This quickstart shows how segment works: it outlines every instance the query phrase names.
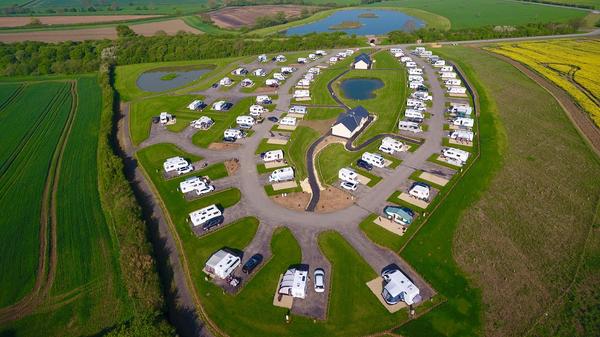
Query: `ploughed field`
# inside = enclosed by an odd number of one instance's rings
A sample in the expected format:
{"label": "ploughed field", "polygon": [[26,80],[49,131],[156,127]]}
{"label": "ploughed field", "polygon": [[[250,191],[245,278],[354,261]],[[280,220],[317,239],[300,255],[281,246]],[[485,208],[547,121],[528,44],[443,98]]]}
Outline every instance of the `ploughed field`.
{"label": "ploughed field", "polygon": [[0,28],[18,27],[25,26],[31,23],[34,18],[38,20],[43,25],[61,25],[84,24],[114,22],[136,20],[158,17],[158,15],[89,15],[85,16],[47,16],[31,17],[27,16],[11,17],[0,17]]}
{"label": "ploughed field", "polygon": [[314,7],[293,5],[261,5],[257,6],[228,7],[209,13],[210,18],[216,26],[226,29],[236,29],[244,27],[250,27],[254,25],[259,17],[274,16],[279,12],[283,12],[287,18],[299,17],[304,9],[309,10],[314,9]]}
{"label": "ploughed field", "polygon": [[536,71],[566,91],[590,116],[598,127],[600,124],[600,56],[600,40],[560,40],[558,41],[526,42],[518,43],[502,44],[488,49],[494,52],[508,57],[522,63]]}
{"label": "ploughed field", "polygon": [[71,80],[57,81],[0,83],[0,132],[2,139],[0,150],[0,272],[0,325],[2,330],[25,336],[39,335],[42,330],[47,335],[88,335],[119,322],[126,309],[121,297],[123,289],[118,273],[117,254],[101,207],[98,191],[96,151],[101,102],[96,77],[90,76]]}

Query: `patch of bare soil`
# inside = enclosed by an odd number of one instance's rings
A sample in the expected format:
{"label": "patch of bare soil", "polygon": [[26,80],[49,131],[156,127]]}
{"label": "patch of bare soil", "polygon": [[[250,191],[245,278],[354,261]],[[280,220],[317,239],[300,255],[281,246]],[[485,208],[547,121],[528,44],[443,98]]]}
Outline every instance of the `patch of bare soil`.
{"label": "patch of bare soil", "polygon": [[270,198],[276,203],[286,208],[294,210],[303,211],[309,203],[311,194],[304,192],[294,192],[292,193],[288,193],[286,196],[282,195],[271,196]]}
{"label": "patch of bare soil", "polygon": [[255,90],[255,93],[265,94],[267,93],[276,94],[277,92],[277,90],[271,87],[260,87]]}
{"label": "patch of bare soil", "polygon": [[210,18],[217,27],[228,29],[236,29],[244,27],[249,27],[254,25],[259,17],[272,16],[279,12],[283,12],[287,18],[299,17],[304,9],[311,11],[315,8],[311,6],[289,5],[260,5],[258,6],[228,7],[209,13]]}
{"label": "patch of bare soil", "polygon": [[87,16],[51,16],[29,17],[0,17],[0,28],[19,27],[24,26],[31,23],[32,19],[37,19],[42,25],[60,25],[79,24],[100,23],[113,22],[126,21],[150,18],[160,17],[160,15],[91,15]]}
{"label": "patch of bare soil", "polygon": [[315,130],[321,134],[322,135],[328,132],[330,129],[335,120],[336,119],[330,119],[328,120],[302,120],[300,123],[301,126],[306,126],[311,128]]}
{"label": "patch of bare soil", "polygon": [[329,187],[322,191],[321,192],[319,201],[317,204],[315,211],[319,213],[327,213],[332,212],[346,208],[351,206],[354,202],[354,197],[350,194],[337,188],[333,187]]}
{"label": "patch of bare soil", "polygon": [[209,144],[208,149],[213,150],[232,150],[237,149],[237,148],[242,145],[235,143],[225,143],[216,142]]}
{"label": "patch of bare soil", "polygon": [[227,170],[229,176],[232,176],[236,174],[240,167],[239,160],[237,159],[233,159],[231,160],[226,160],[224,163],[225,166]]}

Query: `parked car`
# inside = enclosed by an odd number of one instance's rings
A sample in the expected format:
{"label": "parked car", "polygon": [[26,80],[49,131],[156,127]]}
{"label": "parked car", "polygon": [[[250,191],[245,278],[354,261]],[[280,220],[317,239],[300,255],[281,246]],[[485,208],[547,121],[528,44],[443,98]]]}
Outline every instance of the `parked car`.
{"label": "parked car", "polygon": [[189,166],[178,168],[177,171],[178,175],[186,174],[187,173],[192,172],[194,168],[193,167],[192,165],[187,165]]}
{"label": "parked car", "polygon": [[345,181],[341,183],[341,187],[347,190],[352,191],[356,191],[357,187],[358,187],[358,183],[354,182],[351,182]]}
{"label": "parked car", "polygon": [[264,257],[260,254],[255,254],[243,265],[242,270],[243,273],[249,274],[262,262],[263,258]]}
{"label": "parked car", "polygon": [[225,142],[233,143],[236,142],[237,139],[234,137],[224,137],[223,140]]}
{"label": "parked car", "polygon": [[358,159],[357,162],[357,166],[364,169],[368,171],[371,171],[373,167],[373,166],[364,160],[360,159]]}
{"label": "parked car", "polygon": [[206,231],[207,231],[223,223],[224,221],[224,216],[221,215],[221,216],[213,218],[207,221],[202,225],[202,229]]}
{"label": "parked car", "polygon": [[228,102],[224,104],[223,103],[221,110],[222,111],[227,111],[231,109],[232,106],[233,108],[233,103],[229,102]]}
{"label": "parked car", "polygon": [[203,188],[197,189],[197,194],[200,195],[204,194],[209,193],[215,190],[215,187],[212,185],[205,185]]}
{"label": "parked car", "polygon": [[220,85],[217,83],[213,83],[211,87],[214,88],[216,88]]}
{"label": "parked car", "polygon": [[280,120],[277,117],[273,116],[269,117],[267,119],[272,122],[275,123],[276,123]]}
{"label": "parked car", "polygon": [[323,293],[325,290],[324,280],[325,274],[324,270],[321,268],[317,268],[314,272],[314,288],[315,292],[319,293]]}
{"label": "parked car", "polygon": [[152,123],[154,124],[158,124],[160,121],[160,117],[156,116],[154,117],[152,117]]}

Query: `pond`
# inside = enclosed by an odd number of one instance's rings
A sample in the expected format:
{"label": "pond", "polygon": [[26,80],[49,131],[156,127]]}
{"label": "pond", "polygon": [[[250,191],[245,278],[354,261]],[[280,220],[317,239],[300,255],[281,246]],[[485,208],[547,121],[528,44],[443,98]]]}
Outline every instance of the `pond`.
{"label": "pond", "polygon": [[287,35],[303,35],[315,32],[331,32],[342,31],[349,34],[364,35],[383,35],[395,30],[410,31],[421,28],[425,25],[423,21],[416,18],[395,10],[351,9],[353,10],[340,10],[333,13],[324,19],[296,27],[289,28],[286,32]]}
{"label": "pond", "polygon": [[177,88],[196,80],[204,74],[213,70],[209,68],[204,69],[186,70],[181,70],[173,69],[175,70],[165,69],[155,70],[146,72],[139,76],[136,82],[137,85],[141,90],[149,92],[161,92]]}
{"label": "pond", "polygon": [[383,81],[378,79],[370,78],[356,78],[352,79],[348,79],[341,82],[340,87],[344,96],[347,98],[355,100],[362,100],[371,99],[375,97],[374,91],[383,87],[384,85]]}

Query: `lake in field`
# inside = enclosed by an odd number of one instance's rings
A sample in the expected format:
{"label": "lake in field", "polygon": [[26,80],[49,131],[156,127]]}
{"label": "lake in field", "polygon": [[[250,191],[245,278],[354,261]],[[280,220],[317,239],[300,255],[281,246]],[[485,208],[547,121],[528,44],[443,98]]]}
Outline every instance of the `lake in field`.
{"label": "lake in field", "polygon": [[149,92],[161,92],[177,88],[196,80],[202,75],[213,70],[208,68],[203,69],[182,71],[151,71],[143,73],[137,80],[136,83],[141,90]]}
{"label": "lake in field", "polygon": [[[395,10],[377,10],[353,9],[351,10],[343,10],[337,11],[325,18],[314,22],[299,26],[290,28],[286,32],[287,35],[303,35],[315,32],[331,32],[342,31],[349,34],[364,35],[383,35],[395,30],[410,31],[421,28],[425,25],[423,21]],[[358,26],[354,28],[343,28],[346,27],[353,27]],[[339,29],[332,28],[337,26]]]}
{"label": "lake in field", "polygon": [[374,91],[383,87],[384,83],[380,80],[371,78],[372,79],[362,78],[355,78],[353,79],[348,79],[341,82],[340,87],[344,96],[347,98],[355,100],[363,100],[370,99],[375,97]]}

